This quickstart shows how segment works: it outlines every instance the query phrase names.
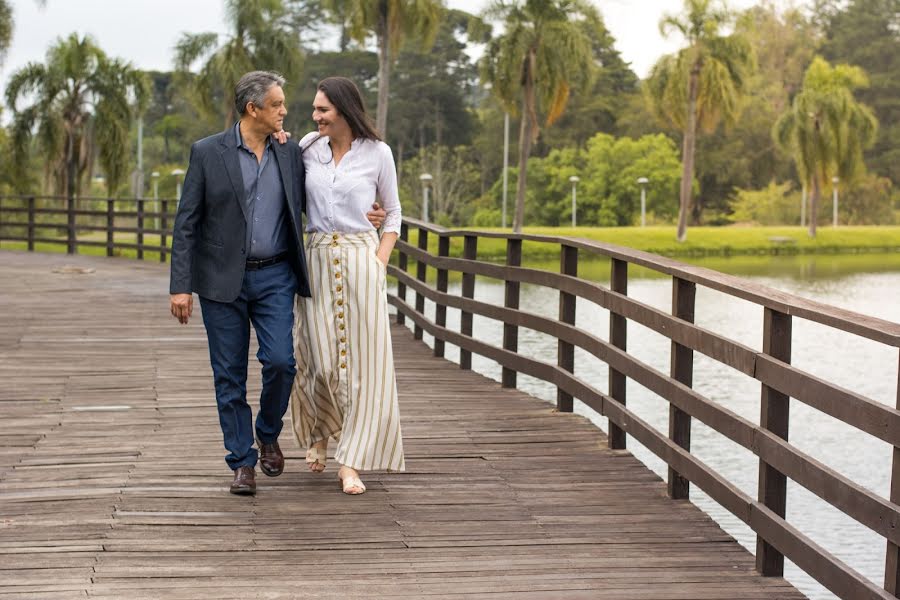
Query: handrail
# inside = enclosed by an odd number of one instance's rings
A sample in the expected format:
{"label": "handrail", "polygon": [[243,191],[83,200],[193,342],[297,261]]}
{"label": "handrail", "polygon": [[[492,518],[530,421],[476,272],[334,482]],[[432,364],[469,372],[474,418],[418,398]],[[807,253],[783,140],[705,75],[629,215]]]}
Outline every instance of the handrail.
{"label": "handrail", "polygon": [[[171,227],[175,216],[172,211],[177,205],[177,200],[166,198],[107,198],[28,195],[0,195],[0,241],[25,242],[29,251],[33,251],[37,244],[65,245],[67,253],[74,254],[81,247],[106,248],[106,256],[113,256],[120,250],[134,250],[137,259],[144,259],[146,254],[157,254],[160,262],[165,262],[171,251]],[[106,234],[104,240],[83,236],[87,232],[101,232]],[[148,243],[144,236],[152,236],[152,242]]]}
{"label": "handrail", "polygon": [[682,263],[673,259],[617,245],[582,238],[457,229],[448,229],[432,224],[405,217],[404,222],[440,236],[455,237],[473,236],[485,238],[539,242],[571,247],[643,267],[713,289],[776,311],[826,325],[876,341],[900,348],[900,324],[839,308],[706,268]]}
{"label": "handrail", "polygon": [[[445,343],[459,346],[461,367],[471,369],[471,353],[482,355],[503,367],[503,386],[514,387],[518,371],[557,386],[557,407],[568,412],[575,397],[610,420],[609,446],[623,449],[626,436],[632,436],[669,465],[669,495],[686,499],[693,483],[753,529],[757,535],[757,569],[765,575],[782,575],[785,556],[841,598],[895,598],[900,578],[900,411],[791,366],[792,318],[802,318],[891,346],[900,348],[900,325],[802,298],[735,277],[642,252],[595,241],[554,236],[448,229],[406,218],[397,245],[400,266],[389,266],[389,274],[398,280],[397,294],[389,297],[400,322],[411,321],[419,339],[424,332],[434,337],[434,354],[443,356]],[[788,410],[791,397],[895,447],[891,499],[887,500],[788,443]],[[796,530],[785,518],[786,483],[789,478],[878,534],[887,544],[887,570],[883,589]],[[758,351],[693,323],[695,288],[698,284],[764,307],[764,344]],[[760,381],[762,417],[757,425],[692,390],[694,351]],[[691,420],[696,419],[759,457],[759,498],[751,498],[689,452]],[[635,264],[673,276],[673,308],[671,314],[627,296],[627,264]],[[627,322],[639,323],[671,340],[673,352],[672,370],[666,374],[632,357],[627,350]],[[671,405],[669,435],[656,430],[627,407],[624,381],[630,379],[667,401]],[[557,338],[560,351],[556,365],[518,353],[517,340],[520,326]],[[559,294],[559,320],[518,308],[518,286],[524,282]],[[573,348],[580,349],[606,363],[610,371],[610,394],[601,392],[574,375]],[[610,311],[610,338],[607,342],[574,325],[576,297]],[[556,244],[560,252],[560,273],[519,266],[522,241]],[[609,287],[576,277],[579,251],[611,258],[612,279]],[[501,281],[508,291],[502,306],[474,299],[475,275]],[[504,326],[503,348],[478,339],[471,326],[471,314],[492,319]],[[507,240],[507,264],[477,260],[477,246],[480,238]],[[446,308],[460,309],[463,318],[458,333],[446,327]],[[447,293],[447,273],[463,274],[462,295]],[[449,238],[464,237],[463,257],[450,257]],[[435,320],[425,314],[425,299],[435,304]],[[438,236],[438,254],[429,251],[429,236]],[[436,288],[427,275],[431,268],[439,273]],[[417,243],[410,239],[411,229],[420,231]],[[415,293],[415,304],[406,300],[407,292]]]}

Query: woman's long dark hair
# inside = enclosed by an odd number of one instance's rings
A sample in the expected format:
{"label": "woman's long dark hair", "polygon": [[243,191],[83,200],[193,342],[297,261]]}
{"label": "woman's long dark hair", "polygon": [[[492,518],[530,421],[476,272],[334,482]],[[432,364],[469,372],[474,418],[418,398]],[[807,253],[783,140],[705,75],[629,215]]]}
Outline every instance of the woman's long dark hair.
{"label": "woman's long dark hair", "polygon": [[363,99],[358,88],[350,79],[343,77],[328,77],[319,82],[317,89],[325,94],[328,99],[335,108],[347,121],[354,139],[358,138],[379,141],[381,139],[366,111]]}

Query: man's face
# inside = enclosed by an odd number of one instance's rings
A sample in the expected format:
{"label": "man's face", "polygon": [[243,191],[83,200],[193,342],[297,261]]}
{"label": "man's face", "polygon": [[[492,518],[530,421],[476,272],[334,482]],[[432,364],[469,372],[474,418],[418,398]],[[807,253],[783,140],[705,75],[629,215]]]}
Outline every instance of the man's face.
{"label": "man's face", "polygon": [[263,106],[258,106],[254,103],[248,103],[248,114],[255,119],[257,127],[261,130],[265,129],[267,134],[282,131],[284,118],[287,113],[283,89],[279,86],[275,85],[270,88],[267,93],[263,102]]}

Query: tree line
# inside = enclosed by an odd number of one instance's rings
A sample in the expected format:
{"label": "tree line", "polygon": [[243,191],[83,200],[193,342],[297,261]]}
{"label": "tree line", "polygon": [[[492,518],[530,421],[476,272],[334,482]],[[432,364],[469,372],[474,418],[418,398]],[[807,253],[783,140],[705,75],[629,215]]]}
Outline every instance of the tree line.
{"label": "tree line", "polygon": [[[739,13],[718,0],[685,0],[682,9],[661,19],[660,32],[684,40],[680,51],[660,58],[646,79],[640,79],[620,55],[597,7],[582,0],[515,0],[492,3],[478,16],[447,8],[438,0],[225,0],[228,33],[186,32],[178,40],[171,72],[142,72],[123,59],[108,56],[92,39],[73,34],[57,40],[42,63],[29,64],[8,76],[5,103],[10,126],[0,129],[0,152],[12,158],[0,164],[0,193],[25,192],[113,196],[149,193],[149,172],[157,171],[160,195],[174,195],[176,169],[185,167],[190,143],[234,122],[231,89],[243,71],[273,69],[287,76],[288,128],[299,137],[311,128],[311,105],[317,80],[337,73],[355,79],[396,157],[406,214],[420,215],[423,194],[419,175],[431,173],[431,219],[442,224],[497,226],[502,221],[504,124],[509,119],[508,203],[513,227],[568,224],[572,218],[571,181],[578,181],[578,225],[635,225],[641,217],[640,196],[646,196],[644,217],[650,224],[677,223],[679,240],[685,238],[688,225],[778,222],[809,225],[811,236],[828,218],[821,205],[835,185],[842,191],[842,223],[894,223],[900,176],[900,43],[900,0],[812,0],[805,6],[782,9],[768,0]],[[0,0],[0,61],[15,31],[8,0]],[[144,178],[135,177],[139,131]]]}

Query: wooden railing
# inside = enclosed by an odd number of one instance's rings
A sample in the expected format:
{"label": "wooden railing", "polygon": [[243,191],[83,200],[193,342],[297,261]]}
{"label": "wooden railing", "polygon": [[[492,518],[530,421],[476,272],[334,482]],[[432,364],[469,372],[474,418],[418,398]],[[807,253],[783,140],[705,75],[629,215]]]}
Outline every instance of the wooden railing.
{"label": "wooden railing", "polygon": [[[113,256],[122,250],[135,251],[137,259],[145,259],[145,253],[157,254],[160,262],[165,262],[171,243],[171,228],[174,222],[174,211],[178,203],[171,199],[154,199],[132,198],[121,199],[103,198],[70,198],[59,196],[0,196],[0,241],[24,242],[28,250],[34,250],[37,244],[64,245],[69,254],[77,253],[79,247],[94,247],[105,248],[107,256]],[[99,240],[96,234],[101,232],[105,234]]]}
{"label": "wooden railing", "polygon": [[[398,244],[399,262],[388,270],[398,281],[397,294],[389,297],[401,323],[409,319],[419,340],[425,331],[434,337],[434,354],[444,356],[446,343],[459,346],[461,368],[471,368],[473,352],[492,360],[502,366],[502,386],[515,387],[518,372],[555,384],[559,411],[572,411],[574,397],[609,419],[609,447],[625,448],[626,435],[633,437],[668,464],[668,494],[674,498],[688,498],[692,483],[749,526],[757,535],[756,567],[763,575],[782,575],[785,556],[839,597],[851,599],[894,598],[900,588],[900,450],[900,411],[823,380],[791,365],[792,319],[805,319],[891,346],[900,348],[900,325],[825,305],[731,276],[635,250],[587,240],[547,236],[450,230],[406,218]],[[790,397],[894,446],[890,501],[883,498],[809,456],[787,441]],[[786,485],[789,478],[886,539],[887,553],[884,590],[818,545],[785,520]],[[764,307],[762,352],[694,324],[696,286],[700,285]],[[698,352],[759,381],[761,388],[761,416],[759,426],[692,390],[694,352]],[[758,497],[754,499],[691,453],[691,420],[696,419],[759,457]],[[628,297],[628,265],[638,265],[672,277],[672,310],[668,313]],[[628,322],[639,323],[671,340],[671,370],[665,374],[627,354]],[[655,429],[627,407],[625,380],[631,379],[670,403],[668,436]],[[522,283],[545,287],[560,296],[558,320],[519,309],[519,290]],[[558,339],[558,357],[554,365],[518,353],[518,329],[524,327]],[[602,392],[574,375],[574,348],[582,349],[609,365],[609,391]],[[575,325],[577,297],[610,311],[609,340],[603,340]],[[560,273],[521,267],[523,240],[555,245],[559,248]],[[580,253],[611,259],[610,286],[577,278]],[[503,307],[474,299],[476,275],[504,282],[506,296]],[[502,348],[492,345],[473,335],[473,314],[503,323]],[[485,238],[506,240],[506,265],[477,260],[478,241]],[[461,295],[447,294],[450,271],[462,273]],[[460,332],[447,328],[447,307],[461,310]],[[463,238],[461,258],[450,257],[451,239]],[[426,316],[425,299],[435,303],[434,321]],[[437,255],[429,252],[429,236],[437,237]],[[429,285],[428,268],[437,269],[435,287]],[[407,271],[411,260],[416,262],[415,277]],[[407,291],[415,292],[414,304],[407,299]],[[418,231],[414,245],[409,231]]]}

